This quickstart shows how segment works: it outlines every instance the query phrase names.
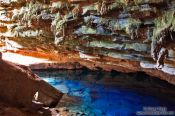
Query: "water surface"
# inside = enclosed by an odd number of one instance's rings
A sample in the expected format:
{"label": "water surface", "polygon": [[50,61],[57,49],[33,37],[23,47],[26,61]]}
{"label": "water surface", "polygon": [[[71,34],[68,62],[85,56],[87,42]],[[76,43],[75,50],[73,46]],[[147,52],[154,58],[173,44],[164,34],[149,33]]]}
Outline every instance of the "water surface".
{"label": "water surface", "polygon": [[77,70],[67,71],[63,70],[59,71],[53,70],[46,71],[33,71],[53,86],[64,93],[79,98],[77,102],[65,107],[69,107],[73,110],[85,112],[86,115],[95,116],[93,115],[100,116],[135,116],[137,111],[142,111],[143,107],[156,107],[160,106],[165,107],[169,110],[175,110],[175,101],[174,99],[175,95],[174,93],[175,87],[169,84],[154,77],[148,77],[147,75],[140,73],[135,74],[129,73],[131,74],[125,74],[113,71],[111,72],[105,72],[99,71],[95,72],[86,70]]}

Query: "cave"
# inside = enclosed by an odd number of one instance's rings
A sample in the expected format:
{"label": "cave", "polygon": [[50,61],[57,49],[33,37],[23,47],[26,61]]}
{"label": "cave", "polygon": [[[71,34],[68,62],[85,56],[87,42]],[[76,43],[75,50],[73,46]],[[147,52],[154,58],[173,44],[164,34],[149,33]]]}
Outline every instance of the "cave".
{"label": "cave", "polygon": [[0,116],[95,116],[134,116],[153,115],[171,116],[175,115],[175,43],[175,0],[0,0],[0,94]]}

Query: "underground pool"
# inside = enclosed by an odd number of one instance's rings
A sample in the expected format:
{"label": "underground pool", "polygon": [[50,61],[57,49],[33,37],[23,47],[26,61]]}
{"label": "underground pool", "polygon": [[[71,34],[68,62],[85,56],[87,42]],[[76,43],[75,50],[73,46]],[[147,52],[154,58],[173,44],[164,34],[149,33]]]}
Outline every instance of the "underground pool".
{"label": "underground pool", "polygon": [[175,110],[175,98],[174,100],[175,95],[174,90],[175,90],[175,86],[169,84],[163,81],[162,81],[155,77],[151,77],[145,74],[140,72],[136,73],[122,73],[113,71],[109,72],[101,71],[77,70],[36,70],[38,71],[33,71],[47,82],[59,90],[66,94],[75,98],[77,98],[77,102],[71,103],[65,106],[73,110],[80,111],[85,113],[85,115],[92,116],[135,116],[140,112],[144,110],[144,108],[162,108],[166,109],[166,112]]}

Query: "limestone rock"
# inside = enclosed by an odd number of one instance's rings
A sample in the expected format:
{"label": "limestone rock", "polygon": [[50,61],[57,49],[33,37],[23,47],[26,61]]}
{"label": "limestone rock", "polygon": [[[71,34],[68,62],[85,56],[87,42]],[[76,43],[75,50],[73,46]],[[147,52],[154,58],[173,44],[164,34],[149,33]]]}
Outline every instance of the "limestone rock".
{"label": "limestone rock", "polygon": [[[0,5],[0,36],[2,35],[0,46],[4,46],[3,39],[4,38],[12,39],[23,46],[23,50],[27,51],[31,57],[32,52],[44,51],[48,55],[53,53],[63,53],[68,51],[76,54],[75,56],[80,56],[67,60],[63,63],[42,64],[37,64],[30,66],[30,68],[37,69],[57,68],[58,69],[78,69],[83,67],[73,63],[71,61],[85,64],[86,67],[90,67],[90,69],[96,69],[100,68],[109,70],[114,70],[126,72],[135,72],[140,71],[149,72],[150,75],[154,75],[162,79],[167,80],[171,83],[173,83],[175,63],[175,55],[174,40],[171,42],[167,42],[166,46],[169,52],[169,56],[165,61],[165,68],[158,70],[154,69],[154,65],[156,64],[151,55],[156,44],[155,42],[161,37],[157,37],[164,28],[171,27],[171,30],[174,29],[171,35],[175,38],[175,20],[174,16],[175,4],[174,0],[104,0],[107,2],[102,2],[94,0],[60,0],[62,1],[54,0],[44,0],[44,2],[40,0],[33,0],[33,3],[28,0],[7,0]],[[148,62],[153,67],[149,70],[144,67],[139,66],[144,62]],[[8,49],[14,46],[9,46],[7,50],[13,51],[15,49]],[[132,66],[132,62],[137,62],[137,65]],[[62,58],[58,58],[56,62],[62,61]],[[53,55],[50,59],[56,59]],[[168,76],[163,77],[161,73]],[[126,63],[122,64],[124,60]],[[93,58],[89,57],[90,54]],[[5,12],[4,8],[7,9]],[[83,54],[78,54],[80,52]]]}

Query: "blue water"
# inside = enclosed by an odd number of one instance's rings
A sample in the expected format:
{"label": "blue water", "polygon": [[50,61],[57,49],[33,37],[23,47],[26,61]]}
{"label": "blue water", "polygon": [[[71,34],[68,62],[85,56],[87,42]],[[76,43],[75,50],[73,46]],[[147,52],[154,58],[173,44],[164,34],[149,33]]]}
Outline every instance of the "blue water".
{"label": "blue water", "polygon": [[[136,75],[130,75],[119,73],[112,73],[104,72],[78,71],[34,71],[41,77],[46,81],[59,90],[71,96],[77,97],[80,102],[76,102],[78,103],[67,106],[73,110],[84,112],[86,115],[93,116],[135,116],[137,111],[142,111],[144,107],[156,107],[160,106],[165,107],[169,110],[175,110],[175,102],[170,100],[173,95],[172,95],[174,87],[167,84],[163,82],[155,81],[154,79],[135,76]],[[160,85],[164,85],[163,89],[166,90],[166,94],[152,89],[152,88],[156,88],[159,90],[163,87]],[[161,96],[168,96],[164,97]],[[152,94],[155,93],[155,95]]]}

